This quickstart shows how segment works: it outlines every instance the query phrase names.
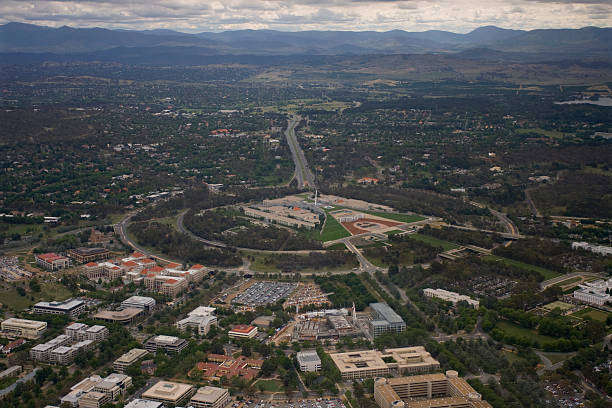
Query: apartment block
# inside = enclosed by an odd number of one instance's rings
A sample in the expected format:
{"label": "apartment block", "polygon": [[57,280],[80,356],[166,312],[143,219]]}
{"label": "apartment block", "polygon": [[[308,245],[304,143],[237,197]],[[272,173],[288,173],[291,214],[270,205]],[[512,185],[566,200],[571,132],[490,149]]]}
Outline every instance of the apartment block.
{"label": "apartment block", "polygon": [[146,350],[150,352],[154,353],[161,349],[170,354],[178,353],[184,349],[188,345],[187,341],[174,336],[159,335],[151,338],[144,344]]}
{"label": "apartment block", "polygon": [[146,355],[149,351],[142,349],[134,348],[129,351],[113,362],[113,367],[117,372],[122,373],[130,366]]}

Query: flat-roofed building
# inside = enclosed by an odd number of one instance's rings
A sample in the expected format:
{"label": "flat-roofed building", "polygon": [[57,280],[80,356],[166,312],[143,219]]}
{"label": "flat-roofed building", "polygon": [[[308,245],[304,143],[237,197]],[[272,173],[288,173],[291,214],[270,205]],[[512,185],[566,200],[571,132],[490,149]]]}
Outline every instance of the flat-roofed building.
{"label": "flat-roofed building", "polygon": [[126,393],[128,388],[132,385],[132,377],[123,374],[113,373],[106,377],[96,384],[95,383],[94,391],[104,393],[109,396],[112,400],[116,399],[120,395]]}
{"label": "flat-roofed building", "polygon": [[191,399],[189,404],[196,408],[222,408],[226,406],[230,400],[230,396],[228,390],[222,388],[209,386],[205,386],[198,389]]}
{"label": "flat-roofed building", "polygon": [[151,297],[139,296],[132,296],[121,303],[121,309],[134,308],[141,309],[148,312],[152,311],[155,307],[156,303],[155,299]]}
{"label": "flat-roofed building", "polygon": [[377,350],[355,351],[344,353],[332,353],[330,356],[338,368],[341,373],[343,380],[350,380],[362,378],[367,378],[382,377],[392,373],[396,374],[415,373],[420,373],[438,369],[441,365],[421,346],[412,347],[388,349],[381,351]]}
{"label": "flat-roofed building", "polygon": [[14,318],[10,318],[3,321],[0,325],[3,335],[10,338],[22,337],[29,339],[38,339],[47,330],[47,322]]}
{"label": "flat-roofed building", "polygon": [[92,318],[109,322],[115,322],[123,324],[130,324],[134,322],[138,316],[143,313],[143,309],[133,308],[128,308],[118,311],[101,311],[94,315]]}
{"label": "flat-roofed building", "polygon": [[240,339],[247,338],[253,338],[257,335],[257,331],[258,331],[256,326],[242,324],[234,327],[227,333],[230,338],[236,338]]}
{"label": "flat-roofed building", "polygon": [[75,322],[66,327],[64,331],[66,335],[68,335],[72,340],[79,341],[87,339],[86,330],[90,327],[86,324]]}
{"label": "flat-roofed building", "polygon": [[301,372],[315,372],[321,370],[321,362],[320,358],[315,350],[307,350],[305,351],[301,351],[297,353],[297,359]]}
{"label": "flat-roofed building", "polygon": [[142,398],[161,402],[170,406],[174,406],[181,405],[187,402],[194,393],[194,388],[192,385],[174,382],[164,381],[159,381],[142,394]]}
{"label": "flat-roofed building", "polygon": [[151,338],[144,344],[146,350],[153,353],[157,352],[157,350],[162,349],[167,353],[171,354],[178,353],[184,349],[189,344],[186,340],[173,336],[162,335],[158,335]]}
{"label": "flat-roofed building", "polygon": [[33,312],[43,314],[61,314],[70,316],[71,318],[75,318],[85,311],[86,307],[86,303],[79,299],[69,299],[64,301],[38,302],[33,307]]}
{"label": "flat-roofed building", "polygon": [[57,348],[63,346],[70,344],[71,340],[70,336],[64,335],[60,335],[49,341],[45,343],[39,344],[30,349],[30,357],[35,360],[40,361],[51,361],[51,352]]}
{"label": "flat-roofed building", "polygon": [[49,354],[49,362],[54,363],[61,365],[68,365],[73,362],[76,355],[76,351],[73,347],[65,346],[61,346],[52,350]]}
{"label": "flat-roofed building", "polygon": [[110,258],[110,252],[105,248],[101,248],[97,247],[93,248],[83,247],[78,248],[70,249],[67,252],[67,256],[77,262],[83,264],[103,259],[107,259]]}
{"label": "flat-roofed building", "polygon": [[186,318],[176,322],[176,327],[180,330],[185,331],[189,330],[193,328],[197,328],[198,334],[201,335],[206,335],[209,331],[211,326],[217,324],[217,317],[212,315],[204,316],[192,315],[186,316]]}
{"label": "flat-roofed building", "polygon": [[93,350],[96,343],[95,341],[91,340],[82,340],[72,345],[71,347],[74,348],[77,354],[82,351],[89,351]]}
{"label": "flat-roofed building", "polygon": [[99,392],[94,391],[83,394],[78,400],[78,408],[100,408],[106,404],[111,402],[112,400],[107,394]]}
{"label": "flat-roofed building", "polygon": [[36,263],[43,268],[50,271],[54,271],[62,269],[69,268],[70,262],[68,258],[54,253],[47,253],[45,254],[40,254],[36,256]]}
{"label": "flat-roofed building", "polygon": [[423,290],[423,294],[428,297],[433,297],[456,304],[461,301],[464,301],[471,305],[475,308],[479,308],[479,301],[473,299],[468,296],[459,294],[455,292],[449,291],[442,289],[437,289],[427,288]]}
{"label": "flat-roofed building", "polygon": [[380,408],[491,408],[490,404],[482,399],[481,395],[474,390],[464,379],[459,378],[456,371],[447,371],[446,374],[433,374],[394,378],[380,378],[375,381],[374,388],[374,397]]}
{"label": "flat-roofed building", "polygon": [[105,326],[99,325],[95,325],[86,329],[85,333],[87,340],[91,340],[96,342],[100,342],[106,339],[109,334],[109,329]]}
{"label": "flat-roofed building", "polygon": [[373,319],[369,323],[371,333],[374,338],[388,332],[400,332],[406,329],[406,325],[402,318],[386,303],[370,303],[371,314]]}
{"label": "flat-roofed building", "polygon": [[117,372],[122,373],[130,366],[135,363],[149,353],[148,351],[143,349],[134,348],[129,351],[121,356],[113,362],[113,367]]}
{"label": "flat-roofed building", "polygon": [[79,403],[78,399],[86,393],[92,391],[98,382],[102,381],[101,377],[97,375],[93,375],[84,379],[70,388],[71,391],[60,399],[61,405],[69,405],[73,407],[78,407]]}
{"label": "flat-roofed building", "polygon": [[158,401],[154,401],[142,399],[137,399],[130,401],[126,406],[125,404],[124,408],[163,408],[163,403]]}

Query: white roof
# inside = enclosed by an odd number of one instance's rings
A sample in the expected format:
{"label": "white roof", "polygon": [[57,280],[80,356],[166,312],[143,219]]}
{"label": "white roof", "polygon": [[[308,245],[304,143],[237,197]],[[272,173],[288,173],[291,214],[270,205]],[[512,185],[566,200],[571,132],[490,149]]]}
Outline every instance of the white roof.
{"label": "white roof", "polygon": [[200,306],[195,309],[191,312],[187,314],[190,316],[207,316],[213,314],[216,310],[216,308],[212,307]]}

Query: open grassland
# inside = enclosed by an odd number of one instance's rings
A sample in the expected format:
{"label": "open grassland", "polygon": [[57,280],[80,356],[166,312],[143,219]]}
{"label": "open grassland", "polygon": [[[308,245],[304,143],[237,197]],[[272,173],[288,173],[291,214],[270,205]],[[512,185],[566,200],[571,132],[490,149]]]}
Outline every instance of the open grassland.
{"label": "open grassland", "polygon": [[543,344],[555,341],[556,339],[552,337],[544,335],[539,334],[533,330],[524,328],[517,325],[513,323],[506,321],[500,321],[496,324],[496,328],[499,329],[505,333],[517,337],[521,337],[529,339],[531,341],[536,341]]}
{"label": "open grassland", "polygon": [[327,214],[325,223],[321,234],[316,238],[324,242],[331,241],[351,236],[351,235],[335,218],[328,214]]}
{"label": "open grassland", "polygon": [[590,318],[596,321],[605,322],[610,314],[610,313],[589,307],[584,309],[571,315],[581,318]]}
{"label": "open grassland", "polygon": [[59,300],[65,300],[71,296],[71,292],[66,288],[60,284],[55,282],[40,282],[41,289],[40,292],[27,291],[26,296],[20,296],[15,287],[8,290],[0,292],[0,303],[9,308],[16,311],[21,311],[40,301]]}

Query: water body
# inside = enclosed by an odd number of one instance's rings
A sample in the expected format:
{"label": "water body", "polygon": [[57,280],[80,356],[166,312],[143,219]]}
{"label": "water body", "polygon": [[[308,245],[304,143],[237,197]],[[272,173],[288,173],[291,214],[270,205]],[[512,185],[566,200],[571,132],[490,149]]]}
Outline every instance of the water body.
{"label": "water body", "polygon": [[568,101],[560,102],[556,102],[554,103],[560,105],[569,104],[589,104],[601,106],[612,107],[612,98],[604,97],[606,98],[600,98],[597,100],[591,100],[585,99]]}

